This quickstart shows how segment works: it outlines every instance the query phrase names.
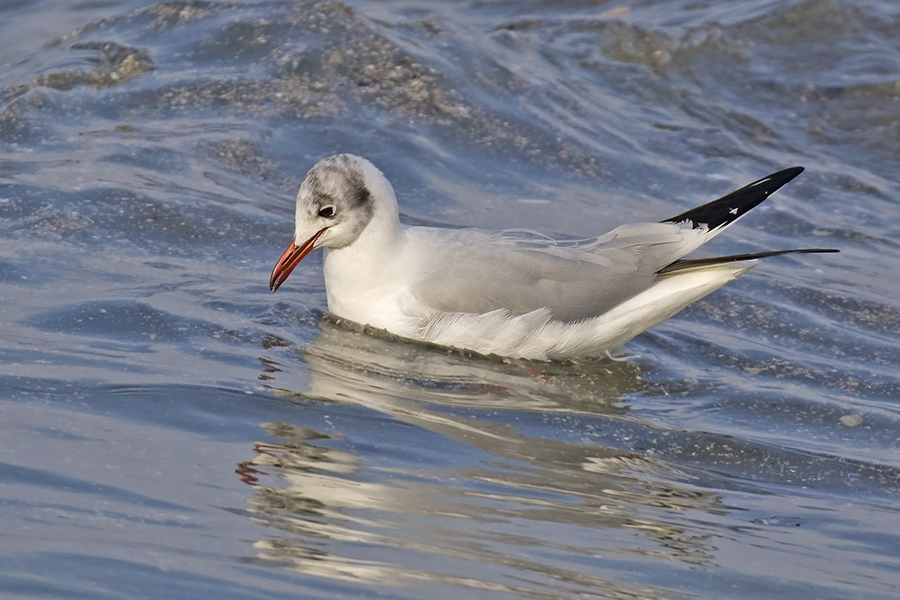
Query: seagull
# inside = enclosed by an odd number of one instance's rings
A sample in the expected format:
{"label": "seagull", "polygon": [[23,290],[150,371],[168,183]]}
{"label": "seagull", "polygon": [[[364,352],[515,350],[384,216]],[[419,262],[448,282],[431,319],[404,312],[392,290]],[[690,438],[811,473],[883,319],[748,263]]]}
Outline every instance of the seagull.
{"label": "seagull", "polygon": [[408,338],[490,355],[537,360],[570,359],[608,355],[610,351],[752,268],[760,259],[783,254],[837,252],[833,249],[807,248],[705,258],[682,258],[721,232],[804,170],[797,166],[769,175],[721,198],[658,223],[625,224],[599,237],[581,240],[557,240],[529,230],[450,229],[401,225],[395,192],[383,173],[366,159],[345,153],[320,160],[307,174],[296,197],[295,235],[271,273],[270,290],[277,290],[303,258],[316,248],[324,248],[324,272],[328,309],[334,315]]}

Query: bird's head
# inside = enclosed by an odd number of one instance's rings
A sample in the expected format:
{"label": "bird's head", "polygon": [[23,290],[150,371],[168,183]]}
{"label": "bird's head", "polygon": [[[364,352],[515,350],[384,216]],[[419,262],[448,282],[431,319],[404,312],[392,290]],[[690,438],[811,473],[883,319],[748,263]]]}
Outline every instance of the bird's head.
{"label": "bird's head", "polygon": [[315,248],[324,247],[336,249],[345,247],[356,241],[376,216],[392,221],[397,221],[397,205],[393,189],[383,174],[366,159],[348,154],[340,154],[322,160],[309,171],[300,187],[296,200],[295,237],[275,266],[270,279],[270,288],[273,292],[283,283],[301,260]]}

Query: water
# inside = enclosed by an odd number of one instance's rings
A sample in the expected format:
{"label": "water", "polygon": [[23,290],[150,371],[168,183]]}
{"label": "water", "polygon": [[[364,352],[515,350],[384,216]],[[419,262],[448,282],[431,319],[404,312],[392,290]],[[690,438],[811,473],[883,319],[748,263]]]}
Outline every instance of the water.
{"label": "water", "polygon": [[[0,595],[12,598],[894,598],[900,593],[900,351],[900,307],[897,298],[900,11],[890,0],[758,2],[394,2],[94,3],[0,2],[0,256]],[[626,345],[626,360],[573,364],[509,363],[385,339],[327,317],[320,256],[311,255],[276,296],[266,291],[269,271],[291,236],[294,189],[315,160],[341,150],[370,157],[395,183],[407,223],[523,227],[566,236],[595,235],[623,222],[666,218],[783,167],[802,164],[807,171],[711,246],[719,253],[809,246],[841,248],[841,254],[776,258]]]}

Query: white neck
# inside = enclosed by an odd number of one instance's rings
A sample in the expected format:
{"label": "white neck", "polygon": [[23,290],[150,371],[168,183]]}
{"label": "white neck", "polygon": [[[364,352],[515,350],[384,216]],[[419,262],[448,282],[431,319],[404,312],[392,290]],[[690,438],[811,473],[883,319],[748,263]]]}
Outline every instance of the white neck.
{"label": "white neck", "polygon": [[344,247],[325,249],[324,271],[329,310],[336,314],[352,320],[378,325],[361,317],[362,314],[372,314],[374,308],[383,304],[386,310],[395,294],[388,287],[396,287],[396,282],[403,279],[402,275],[394,272],[405,229],[400,223],[396,198],[390,183],[372,166],[372,172],[366,172],[366,183],[375,201],[375,208],[372,218],[356,240]]}

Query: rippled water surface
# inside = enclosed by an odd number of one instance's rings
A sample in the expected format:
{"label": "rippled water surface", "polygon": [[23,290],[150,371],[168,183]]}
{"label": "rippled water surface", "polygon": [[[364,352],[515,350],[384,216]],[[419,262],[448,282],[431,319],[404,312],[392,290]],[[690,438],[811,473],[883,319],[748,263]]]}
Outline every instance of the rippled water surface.
{"label": "rippled water surface", "polygon": [[[34,0],[0,3],[0,299],[0,595],[12,598],[896,598],[900,591],[900,310],[897,275],[900,216],[900,7],[890,0],[551,2],[111,2],[73,3]],[[366,155],[393,180],[407,223],[532,228],[563,237],[598,234],[624,222],[664,219],[786,166],[803,165],[808,170],[710,247],[720,253],[809,246],[840,248],[841,254],[785,257],[768,262],[624,346],[622,359],[573,364],[505,362],[386,339],[327,315],[320,256],[312,255],[275,296],[266,289],[270,270],[292,234],[293,195],[308,167],[339,150]]]}

